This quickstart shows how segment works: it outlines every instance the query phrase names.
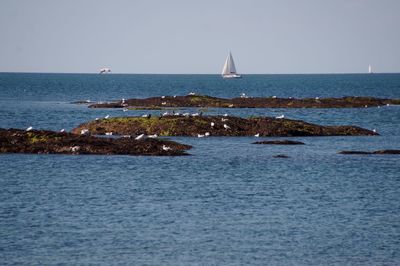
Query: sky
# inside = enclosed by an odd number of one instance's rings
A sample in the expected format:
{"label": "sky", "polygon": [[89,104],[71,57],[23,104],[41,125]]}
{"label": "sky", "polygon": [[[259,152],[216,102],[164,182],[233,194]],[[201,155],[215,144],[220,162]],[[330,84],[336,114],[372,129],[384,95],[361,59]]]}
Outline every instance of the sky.
{"label": "sky", "polygon": [[247,0],[88,0],[0,0],[0,72],[39,72],[94,73],[103,67],[110,67],[114,73],[145,73],[220,74],[228,52],[232,52],[239,73],[249,74],[324,73],[366,73],[370,64],[375,72],[400,72],[400,0],[394,0]]}

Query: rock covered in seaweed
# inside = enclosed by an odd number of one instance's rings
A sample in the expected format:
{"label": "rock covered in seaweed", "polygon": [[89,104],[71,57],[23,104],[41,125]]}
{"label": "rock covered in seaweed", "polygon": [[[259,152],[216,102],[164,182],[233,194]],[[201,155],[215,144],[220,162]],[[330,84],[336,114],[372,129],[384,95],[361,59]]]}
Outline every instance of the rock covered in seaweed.
{"label": "rock covered in seaweed", "polygon": [[73,132],[78,134],[83,130],[88,130],[93,134],[101,135],[110,132],[121,135],[157,134],[161,136],[190,136],[197,137],[199,134],[213,136],[252,136],[256,135],[263,136],[348,136],[379,135],[373,131],[354,126],[322,126],[298,120],[283,119],[279,119],[268,117],[257,117],[245,118],[229,116],[178,116],[171,115],[159,117],[120,117],[96,120],[79,125]]}
{"label": "rock covered in seaweed", "polygon": [[190,146],[167,140],[155,139],[136,140],[133,138],[123,138],[115,139],[68,133],[64,133],[42,130],[36,130],[28,131],[16,129],[0,129],[0,153],[39,153],[62,154],[99,154],[142,155],[187,155],[186,150],[192,148]]}
{"label": "rock covered in seaweed", "polygon": [[158,109],[168,107],[202,107],[225,108],[358,108],[382,106],[389,104],[400,104],[400,99],[388,99],[369,97],[353,97],[331,98],[289,98],[267,97],[242,97],[229,99],[213,97],[205,95],[189,95],[185,96],[171,96],[153,97],[141,99],[132,99],[116,101],[104,103],[98,103],[89,105],[90,108],[139,108]]}

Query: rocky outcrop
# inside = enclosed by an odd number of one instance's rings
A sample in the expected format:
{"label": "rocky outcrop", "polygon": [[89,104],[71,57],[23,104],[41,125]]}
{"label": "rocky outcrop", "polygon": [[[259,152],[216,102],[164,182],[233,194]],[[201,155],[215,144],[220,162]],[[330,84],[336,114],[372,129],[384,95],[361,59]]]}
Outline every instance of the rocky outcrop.
{"label": "rocky outcrop", "polygon": [[299,141],[283,140],[276,140],[272,141],[262,141],[254,142],[251,144],[255,144],[272,145],[304,145],[305,143]]}
{"label": "rocky outcrop", "polygon": [[105,154],[112,155],[116,154],[123,155],[187,155],[186,150],[191,148],[191,146],[181,144],[171,141],[159,139],[151,139],[137,140],[127,137],[115,139],[85,135],[81,135],[42,130],[36,130],[28,131],[16,129],[0,129],[0,153],[28,153],[71,154]]}
{"label": "rocky outcrop", "polygon": [[354,136],[369,135],[371,136],[379,134],[369,130],[354,126],[322,126],[298,120],[282,119],[267,117],[259,117],[245,118],[229,116],[185,116],[170,115],[158,117],[120,117],[97,120],[82,124],[73,130],[74,133],[79,134],[87,131],[91,134],[102,135],[108,132],[115,134],[122,135],[157,134],[161,136],[251,136],[257,135],[260,136]]}
{"label": "rocky outcrop", "polygon": [[214,97],[203,95],[188,95],[186,96],[169,96],[153,97],[142,99],[132,99],[116,101],[105,103],[90,104],[89,108],[137,108],[158,109],[168,107],[197,107],[230,108],[358,108],[382,106],[389,104],[400,104],[400,99],[386,99],[370,97],[354,97],[332,98],[301,98],[255,97],[244,97],[227,99]]}
{"label": "rocky outcrop", "polygon": [[376,154],[380,155],[389,154],[400,154],[400,150],[379,150],[370,152],[366,151],[340,151],[339,154],[352,155],[367,155]]}

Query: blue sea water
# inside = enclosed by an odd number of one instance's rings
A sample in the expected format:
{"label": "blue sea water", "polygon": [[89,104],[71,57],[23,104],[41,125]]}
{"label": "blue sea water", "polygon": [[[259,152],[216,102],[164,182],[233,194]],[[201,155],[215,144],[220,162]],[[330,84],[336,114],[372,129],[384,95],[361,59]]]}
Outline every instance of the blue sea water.
{"label": "blue sea water", "polygon": [[[177,141],[192,145],[191,156],[173,157],[4,154],[0,156],[0,265],[94,264],[105,265],[123,264],[136,265],[400,265],[400,157],[395,155],[365,156],[348,156],[336,154],[341,150],[400,149],[400,106],[384,106],[380,108],[327,109],[208,109],[206,114],[228,114],[241,116],[262,115],[275,116],[283,114],[287,117],[327,125],[355,125],[377,130],[382,136],[366,137],[292,137],[307,144],[293,147],[252,145],[254,137],[170,138]],[[89,99],[95,101],[167,95],[184,95],[191,92],[221,97],[237,97],[243,92],[250,96],[311,97],[372,96],[378,97],[400,98],[400,74],[346,75],[247,75],[241,80],[224,80],[216,75],[114,75],[66,74],[26,74],[0,73],[0,128],[70,129],[79,124],[108,114],[112,116],[139,115],[150,111],[123,111],[110,109],[92,109],[69,102]],[[289,159],[273,158],[278,154],[287,154]]]}

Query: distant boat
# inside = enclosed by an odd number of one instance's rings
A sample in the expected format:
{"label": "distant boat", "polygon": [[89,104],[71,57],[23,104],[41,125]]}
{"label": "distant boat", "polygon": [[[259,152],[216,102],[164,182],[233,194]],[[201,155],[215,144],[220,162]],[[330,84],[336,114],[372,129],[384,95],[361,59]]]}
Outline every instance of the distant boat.
{"label": "distant boat", "polygon": [[237,74],[236,69],[233,58],[231,53],[230,52],[225,61],[224,67],[223,65],[222,76],[224,78],[239,78],[243,77],[239,74]]}
{"label": "distant boat", "polygon": [[370,65],[369,64],[368,73],[370,74],[374,73],[372,71],[372,66]]}
{"label": "distant boat", "polygon": [[111,69],[109,68],[101,68],[99,74],[110,73],[111,71]]}

